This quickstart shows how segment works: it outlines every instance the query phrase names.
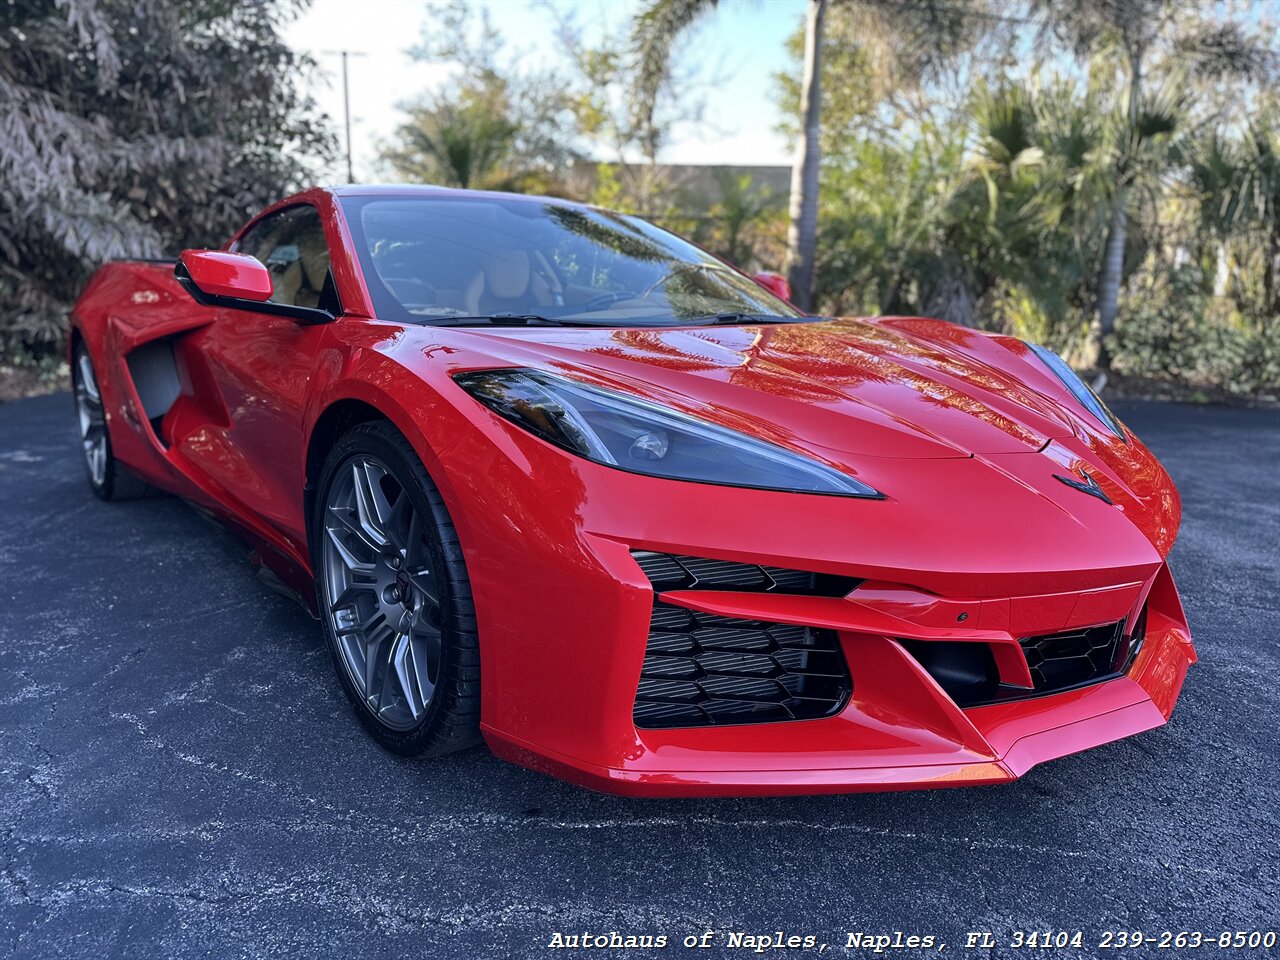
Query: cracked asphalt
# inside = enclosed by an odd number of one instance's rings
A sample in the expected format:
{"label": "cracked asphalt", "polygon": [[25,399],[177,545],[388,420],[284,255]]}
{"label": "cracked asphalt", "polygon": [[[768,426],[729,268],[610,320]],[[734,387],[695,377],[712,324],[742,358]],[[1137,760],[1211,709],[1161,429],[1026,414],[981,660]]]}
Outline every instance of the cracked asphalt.
{"label": "cracked asphalt", "polygon": [[[1280,711],[1280,413],[1118,402],[1118,412],[1162,457],[1182,491],[1186,520],[1172,559],[1200,653],[1171,724],[1157,731],[1040,767],[1015,785],[928,793],[724,801],[629,801],[590,793],[498,761],[482,748],[426,765],[391,758],[364,736],[341,695],[315,621],[261,585],[245,561],[248,549],[173,499],[104,505],[90,494],[77,459],[69,397],[65,393],[0,406],[0,957],[514,957],[574,954],[545,949],[555,931],[667,935],[672,945],[655,955],[686,955],[681,938],[713,929],[721,956],[727,930],[812,934],[843,956],[847,931],[933,934],[960,956],[964,931],[1084,930],[1085,949],[1034,955],[1124,957],[1156,952],[1099,950],[1103,930],[1280,930],[1276,724]],[[1028,955],[999,948],[983,956]]]}

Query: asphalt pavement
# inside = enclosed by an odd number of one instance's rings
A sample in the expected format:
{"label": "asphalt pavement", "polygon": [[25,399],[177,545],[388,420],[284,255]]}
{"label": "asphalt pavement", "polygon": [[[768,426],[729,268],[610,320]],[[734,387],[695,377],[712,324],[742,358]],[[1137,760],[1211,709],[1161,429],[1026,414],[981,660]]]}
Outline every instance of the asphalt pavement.
{"label": "asphalt pavement", "polygon": [[[556,934],[667,935],[663,956],[724,956],[729,933],[809,935],[844,957],[848,932],[936,936],[951,956],[1262,956],[1266,951],[1108,949],[1098,946],[1105,930],[1280,930],[1277,724],[1280,713],[1280,413],[1119,402],[1116,410],[1164,460],[1183,494],[1184,526],[1172,560],[1202,661],[1191,671],[1171,724],[1145,735],[1041,766],[1013,785],[918,793],[714,801],[636,801],[597,795],[499,761],[482,748],[432,763],[405,762],[383,752],[363,734],[340,691],[316,622],[255,579],[243,545],[172,498],[110,505],[91,496],[78,461],[69,397],[65,393],[0,406],[0,957],[500,957],[651,954],[603,948],[548,950]],[[1016,931],[1084,931],[1079,950],[1018,952],[1007,947]],[[968,954],[963,950],[966,931],[990,931],[1001,948]],[[714,930],[709,950],[685,951],[682,939]],[[923,957],[927,951],[887,949],[881,956]],[[774,955],[816,955],[802,948],[767,950]]]}

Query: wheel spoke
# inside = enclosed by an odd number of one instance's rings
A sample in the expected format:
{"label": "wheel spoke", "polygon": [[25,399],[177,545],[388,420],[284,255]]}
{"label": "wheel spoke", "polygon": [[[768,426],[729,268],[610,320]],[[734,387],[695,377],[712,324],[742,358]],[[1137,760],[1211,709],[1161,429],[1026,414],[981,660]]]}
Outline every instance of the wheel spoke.
{"label": "wheel spoke", "polygon": [[100,395],[90,360],[87,353],[81,353],[78,361],[80,380],[90,400],[96,404],[100,404]]}
{"label": "wheel spoke", "polygon": [[376,610],[359,624],[359,629],[363,631],[366,637],[366,642],[381,642],[389,632],[394,633],[394,629],[381,610]]}
{"label": "wheel spoke", "polygon": [[385,682],[387,658],[382,652],[386,640],[394,635],[391,627],[383,621],[373,631],[366,631],[364,667],[364,695],[377,713],[381,706],[381,693],[375,698],[373,691],[380,678]]}
{"label": "wheel spoke", "polygon": [[86,461],[89,471],[94,483],[102,483],[105,473],[105,451],[101,445],[87,439],[84,443]]}
{"label": "wheel spoke", "polygon": [[385,657],[382,650],[379,651],[379,662],[381,679],[378,696],[374,706],[375,711],[381,716],[391,705],[388,696],[390,682],[393,675],[392,657],[399,634],[392,636],[391,641],[385,644]]}
{"label": "wheel spoke", "polygon": [[377,586],[374,564],[360,563],[330,531],[329,536],[330,549],[325,553],[325,569],[327,574],[326,591],[330,612],[336,612],[345,608],[352,608],[352,616],[343,618],[342,622],[335,621],[335,630],[352,629],[359,625],[354,622],[359,615],[355,608],[361,596],[375,594]]}
{"label": "wheel spoke", "polygon": [[338,595],[330,604],[330,611],[335,612],[343,608],[348,607],[357,602],[360,596],[376,593],[376,583],[353,580],[349,580],[343,587]]}
{"label": "wheel spoke", "polygon": [[343,531],[328,527],[326,531],[326,548],[324,552],[325,592],[331,615],[343,611],[342,616],[333,618],[334,631],[339,633],[360,628],[358,607],[361,597],[373,594],[377,588],[375,564],[363,562],[357,558],[343,541]]}
{"label": "wheel spoke", "polygon": [[402,490],[391,507],[385,530],[389,543],[403,555],[407,555],[412,546],[413,529],[417,514],[413,507],[407,492]]}
{"label": "wheel spoke", "polygon": [[352,467],[353,473],[356,509],[359,524],[364,530],[368,538],[379,547],[385,547],[389,542],[386,531],[386,524],[391,512],[391,508],[381,488],[380,481],[387,474],[381,467],[367,460],[355,462]]}
{"label": "wheel spoke", "polygon": [[333,506],[329,509],[329,517],[336,521],[337,527],[329,525],[328,530],[331,538],[339,549],[349,554],[349,548],[342,544],[336,535],[340,531],[350,535],[370,555],[370,561],[362,561],[371,568],[383,545],[372,538],[363,524],[353,517],[351,509]]}
{"label": "wheel spoke", "polygon": [[105,426],[105,422],[101,407],[94,405],[83,391],[77,391],[77,415],[81,431],[82,439],[88,439],[102,433]]}
{"label": "wheel spoke", "polygon": [[419,607],[434,609],[440,606],[438,587],[431,572],[425,568],[407,571],[409,585],[422,598]]}
{"label": "wheel spoke", "polygon": [[415,691],[415,685],[410,675],[414,668],[412,653],[412,644],[409,636],[401,633],[395,642],[392,653],[392,663],[402,696],[415,721],[421,713],[420,690]]}

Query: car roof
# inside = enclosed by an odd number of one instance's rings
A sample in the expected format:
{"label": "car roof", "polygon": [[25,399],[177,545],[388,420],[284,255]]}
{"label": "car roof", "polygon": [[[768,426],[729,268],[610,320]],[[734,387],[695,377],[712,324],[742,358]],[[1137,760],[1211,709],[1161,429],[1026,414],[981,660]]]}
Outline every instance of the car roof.
{"label": "car roof", "polygon": [[323,188],[337,198],[373,196],[394,197],[446,197],[459,200],[468,200],[503,199],[501,200],[553,203],[586,209],[591,205],[558,197],[456,188],[422,184],[350,184],[330,186]]}

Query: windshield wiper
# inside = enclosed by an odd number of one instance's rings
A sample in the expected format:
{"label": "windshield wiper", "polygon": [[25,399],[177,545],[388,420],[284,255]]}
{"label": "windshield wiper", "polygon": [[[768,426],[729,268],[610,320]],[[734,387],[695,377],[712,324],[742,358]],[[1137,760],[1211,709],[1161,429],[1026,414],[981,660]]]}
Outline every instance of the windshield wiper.
{"label": "windshield wiper", "polygon": [[422,317],[420,321],[423,325],[438,326],[473,326],[477,325],[518,326],[533,324],[564,324],[561,320],[533,314],[507,313],[496,313],[487,315],[442,315],[431,317]]}
{"label": "windshield wiper", "polygon": [[419,322],[428,326],[539,326],[543,325],[589,327],[628,328],[656,328],[726,324],[780,324],[820,320],[829,318],[805,316],[793,317],[733,312],[713,314],[684,319],[674,318],[653,322],[652,318],[601,318],[549,317],[541,315],[510,312],[501,312],[487,315],[444,315],[437,317],[425,317]]}
{"label": "windshield wiper", "polygon": [[698,324],[714,325],[721,324],[775,324],[811,321],[828,318],[814,317],[804,315],[795,317],[737,312],[725,312],[692,318],[681,322],[693,325]]}
{"label": "windshield wiper", "polygon": [[514,313],[497,313],[488,315],[462,316],[444,316],[434,320],[424,320],[425,325],[440,326],[480,326],[484,325],[505,326],[533,326],[550,325],[572,327],[651,327],[680,325],[665,320],[660,324],[638,322],[624,318],[580,318],[570,317],[558,318],[534,314]]}

